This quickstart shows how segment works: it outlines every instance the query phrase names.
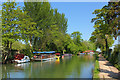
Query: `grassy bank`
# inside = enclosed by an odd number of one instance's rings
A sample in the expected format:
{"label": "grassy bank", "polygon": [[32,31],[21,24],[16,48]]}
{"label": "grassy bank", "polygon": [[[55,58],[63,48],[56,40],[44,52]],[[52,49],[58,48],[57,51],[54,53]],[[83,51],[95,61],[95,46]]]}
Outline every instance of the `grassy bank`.
{"label": "grassy bank", "polygon": [[95,54],[95,59],[96,57],[95,62],[93,74],[93,78],[99,78],[99,60],[98,62],[99,59],[98,54]]}

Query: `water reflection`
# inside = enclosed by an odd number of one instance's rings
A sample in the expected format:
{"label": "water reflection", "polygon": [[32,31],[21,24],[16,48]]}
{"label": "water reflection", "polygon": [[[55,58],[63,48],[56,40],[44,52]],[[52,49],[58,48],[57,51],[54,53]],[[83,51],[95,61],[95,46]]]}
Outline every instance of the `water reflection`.
{"label": "water reflection", "polygon": [[92,70],[94,66],[93,64],[94,64],[93,60],[93,56],[87,55],[83,55],[81,56],[65,57],[64,59],[56,60],[57,61],[45,62],[34,62],[19,64],[12,64],[2,65],[2,70],[3,72],[2,77],[5,78],[92,78]]}

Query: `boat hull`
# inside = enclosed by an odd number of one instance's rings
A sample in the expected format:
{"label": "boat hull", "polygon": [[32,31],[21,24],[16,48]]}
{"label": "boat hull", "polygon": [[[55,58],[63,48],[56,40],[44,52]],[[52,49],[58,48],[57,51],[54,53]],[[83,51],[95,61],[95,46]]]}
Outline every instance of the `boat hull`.
{"label": "boat hull", "polygon": [[15,63],[25,63],[30,62],[30,60],[14,60]]}
{"label": "boat hull", "polygon": [[13,60],[13,62],[18,63],[25,63],[30,62],[30,60],[28,56],[24,56],[24,58],[20,60],[17,59]]}
{"label": "boat hull", "polygon": [[47,58],[43,59],[39,58],[35,58],[37,59],[32,59],[32,61],[52,61],[56,59],[57,58]]}

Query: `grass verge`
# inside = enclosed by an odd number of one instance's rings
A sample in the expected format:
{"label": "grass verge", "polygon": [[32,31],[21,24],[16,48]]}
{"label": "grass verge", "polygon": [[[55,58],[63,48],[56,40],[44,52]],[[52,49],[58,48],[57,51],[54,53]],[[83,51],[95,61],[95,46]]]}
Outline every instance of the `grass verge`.
{"label": "grass verge", "polygon": [[99,60],[98,54],[96,54],[96,58],[94,68],[93,74],[93,78],[99,78],[99,63],[98,58]]}

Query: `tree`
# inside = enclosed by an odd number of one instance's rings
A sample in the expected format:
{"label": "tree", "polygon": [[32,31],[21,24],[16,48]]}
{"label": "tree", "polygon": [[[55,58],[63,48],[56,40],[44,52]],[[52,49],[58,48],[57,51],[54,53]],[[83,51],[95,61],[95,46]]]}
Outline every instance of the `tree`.
{"label": "tree", "polygon": [[[106,53],[108,53],[109,45],[110,47],[111,43],[113,44],[114,41],[113,40],[112,37],[116,37],[114,38],[116,39],[117,34],[119,27],[118,28],[119,21],[118,20],[119,16],[118,14],[120,13],[118,11],[120,10],[114,10],[116,9],[120,9],[118,8],[119,4],[120,3],[113,2],[109,2],[108,5],[106,5],[101,9],[96,10],[92,13],[97,15],[96,16],[96,17],[92,19],[92,23],[93,21],[95,23],[94,27],[96,31],[97,30],[98,35],[99,33],[99,40],[100,38],[105,40],[106,49]],[[106,37],[109,37],[109,40],[112,40],[109,44],[108,42],[108,38]],[[95,39],[95,37],[90,38],[93,39]],[[117,21],[118,21],[117,23],[116,21]]]}
{"label": "tree", "polygon": [[23,23],[19,25],[22,25],[20,27],[20,31],[22,39],[23,40],[28,43],[28,41],[31,43],[29,44],[31,48],[32,46],[32,42],[34,37],[39,36],[38,31],[35,26],[36,26],[36,24],[33,20],[28,14],[27,16],[27,12],[24,11],[21,15],[22,15],[24,16],[20,17],[20,21]]}
{"label": "tree", "polygon": [[12,49],[17,50],[21,50],[26,48],[26,45],[24,44],[21,43],[23,42],[16,41],[11,45],[13,46]]}
{"label": "tree", "polygon": [[19,29],[20,25],[18,24],[20,24],[19,17],[22,11],[19,7],[15,7],[18,5],[14,2],[5,2],[7,3],[3,3],[2,6],[3,6],[2,9],[2,18],[1,16],[2,20],[2,43],[3,47],[6,47],[4,49],[8,50],[8,53],[4,53],[6,54],[2,57],[4,57],[3,62],[4,64],[5,62],[6,61],[8,56],[11,55],[12,43],[18,39],[22,38],[20,36]]}
{"label": "tree", "polygon": [[71,35],[75,44],[77,45],[81,43],[79,42],[82,41],[81,36],[82,34],[81,33],[77,31],[78,32],[73,32]]}
{"label": "tree", "polygon": [[46,37],[44,35],[46,30],[46,26],[49,20],[50,20],[48,16],[50,16],[50,5],[47,1],[46,3],[40,2],[24,2],[25,8],[24,6],[24,11],[27,11],[29,16],[31,17],[36,24],[36,26],[35,26],[37,31],[39,35],[38,36],[34,36],[33,41],[33,46],[34,50],[36,48],[42,48],[40,46],[44,45],[41,43],[43,43],[42,39],[44,40],[44,41],[46,40],[42,38],[44,38]]}
{"label": "tree", "polygon": [[[102,52],[103,51],[106,51],[107,47],[105,50],[106,44],[106,39],[103,33],[101,33],[97,30],[95,30],[92,34],[92,35],[89,40],[94,43],[95,43],[96,47],[96,48],[100,48]],[[113,37],[109,35],[107,38],[107,41],[108,45],[107,43],[108,48],[111,47],[114,42],[113,38],[111,38]]]}
{"label": "tree", "polygon": [[[29,16],[31,17],[36,24],[36,26],[35,26],[37,31],[41,31],[42,32],[37,34],[39,34],[39,36],[35,36],[31,39],[33,39],[32,45],[33,43],[33,48],[35,49],[48,50],[56,50],[57,48],[57,51],[62,51],[64,48],[63,44],[64,40],[64,38],[67,28],[67,19],[66,19],[64,14],[60,14],[57,10],[58,9],[51,9],[50,3],[48,2],[37,2],[39,3],[33,2],[24,2],[25,8],[24,6],[24,11],[27,11]],[[37,15],[37,19],[36,17]],[[54,45],[54,49],[53,48]],[[61,37],[62,36],[64,37]]]}
{"label": "tree", "polygon": [[74,31],[71,35],[71,36],[73,39],[74,44],[78,47],[78,51],[83,51],[81,50],[82,44],[81,42],[84,40],[81,38],[82,33],[81,33],[77,31],[75,33]]}

